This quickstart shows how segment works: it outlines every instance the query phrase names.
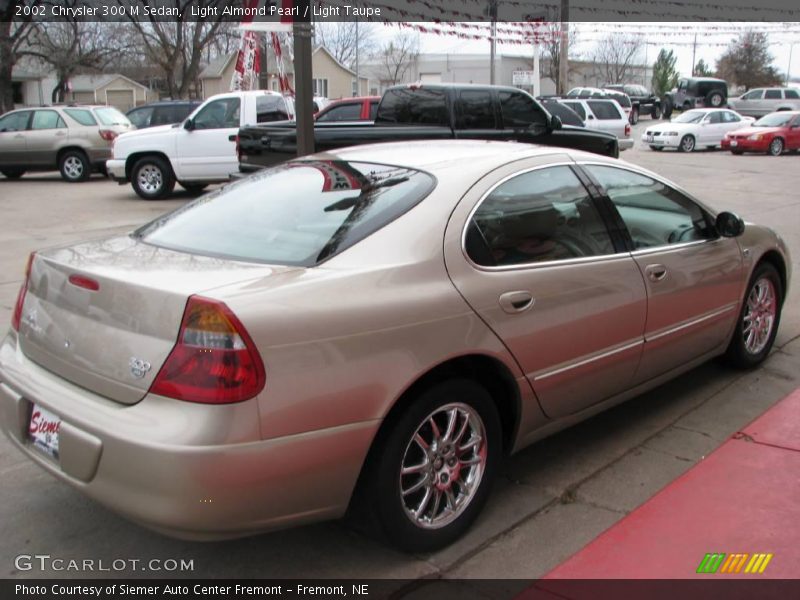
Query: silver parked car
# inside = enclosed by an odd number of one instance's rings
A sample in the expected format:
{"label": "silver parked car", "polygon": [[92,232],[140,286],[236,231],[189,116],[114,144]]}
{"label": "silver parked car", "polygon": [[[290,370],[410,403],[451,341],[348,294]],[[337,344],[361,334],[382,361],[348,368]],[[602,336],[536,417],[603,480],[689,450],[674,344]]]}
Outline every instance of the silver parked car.
{"label": "silver parked car", "polygon": [[341,516],[349,509],[377,524],[392,542],[409,551],[429,550],[450,543],[467,530],[483,507],[504,455],[654,387],[722,353],[739,368],[760,364],[774,343],[792,265],[783,240],[771,230],[713,210],[662,177],[617,160],[560,148],[486,141],[426,141],[354,147],[292,161],[221,188],[127,235],[45,250],[32,255],[13,314],[11,331],[0,346],[0,423],[16,447],[48,472],[129,518],[161,532],[184,538],[221,538]]}
{"label": "silver parked car", "polygon": [[609,99],[594,98],[584,99],[570,98],[568,99],[560,99],[559,102],[571,108],[584,121],[587,128],[603,131],[617,136],[620,151],[632,148],[635,144],[631,134],[631,126],[629,120],[624,111],[617,101]]}
{"label": "silver parked car", "polygon": [[800,92],[795,88],[755,88],[736,98],[729,98],[728,106],[743,115],[759,117],[778,111],[789,111],[800,110]]}
{"label": "silver parked car", "polygon": [[87,180],[93,170],[105,173],[105,163],[111,156],[112,141],[119,135],[135,129],[127,117],[114,107],[77,105],[73,106],[52,106],[11,111],[0,117],[0,172],[8,178],[15,179],[30,171],[45,171],[58,169],[64,181],[75,182]]}

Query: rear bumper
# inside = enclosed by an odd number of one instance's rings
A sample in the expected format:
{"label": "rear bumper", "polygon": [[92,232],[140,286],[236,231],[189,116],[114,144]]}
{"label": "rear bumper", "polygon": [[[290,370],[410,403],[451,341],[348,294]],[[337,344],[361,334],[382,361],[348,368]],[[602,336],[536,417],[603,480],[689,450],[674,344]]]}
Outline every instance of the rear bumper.
{"label": "rear bumper", "polygon": [[625,138],[623,139],[619,139],[618,142],[619,150],[621,151],[633,148],[634,146],[634,140],[631,138]]}
{"label": "rear bumper", "polygon": [[126,161],[119,159],[111,159],[106,161],[106,167],[109,177],[113,180],[121,183],[125,183],[129,180],[126,175]]}
{"label": "rear bumper", "polygon": [[[135,405],[120,405],[73,385],[33,363],[21,353],[12,332],[0,345],[0,425],[14,445],[42,468],[125,517],[166,534],[185,539],[220,539],[340,516],[345,512],[362,464],[379,422],[370,421],[267,440],[259,438],[257,400],[224,406],[199,405],[149,395]],[[58,459],[47,456],[32,445],[27,435],[33,402],[62,418]]]}

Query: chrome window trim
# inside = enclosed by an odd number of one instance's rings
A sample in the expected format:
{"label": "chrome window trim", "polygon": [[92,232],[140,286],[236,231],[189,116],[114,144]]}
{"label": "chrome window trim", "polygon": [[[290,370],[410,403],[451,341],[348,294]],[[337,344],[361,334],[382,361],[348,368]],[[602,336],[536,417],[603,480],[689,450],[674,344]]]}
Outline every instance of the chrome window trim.
{"label": "chrome window trim", "polygon": [[[486,266],[475,263],[468,254],[466,247],[467,230],[472,222],[474,215],[489,195],[500,186],[513,178],[542,169],[563,166],[572,167],[577,163],[573,162],[561,161],[527,168],[504,177],[489,188],[479,199],[469,213],[461,232],[461,252],[468,264],[477,270],[488,272],[499,272],[552,267],[557,266],[582,264],[600,261],[617,260],[630,258],[630,253],[623,252],[560,260],[552,260],[500,266]],[[579,184],[586,189],[582,181],[575,175]],[[586,190],[589,197],[594,202],[590,191]],[[609,242],[613,245],[613,240],[609,232]]]}

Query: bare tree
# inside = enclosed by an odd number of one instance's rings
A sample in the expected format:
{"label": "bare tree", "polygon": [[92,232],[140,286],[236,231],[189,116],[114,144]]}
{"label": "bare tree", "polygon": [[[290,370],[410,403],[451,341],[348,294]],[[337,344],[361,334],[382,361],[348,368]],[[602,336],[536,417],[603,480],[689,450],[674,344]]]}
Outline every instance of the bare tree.
{"label": "bare tree", "polygon": [[375,29],[371,23],[364,22],[357,24],[353,22],[333,22],[329,23],[320,23],[315,26],[316,42],[327,49],[337,61],[351,69],[355,67],[356,49],[362,60],[373,55],[377,47],[375,36]]}
{"label": "bare tree", "polygon": [[609,84],[625,82],[634,67],[640,59],[643,46],[643,41],[640,36],[615,33],[611,33],[597,42],[592,55],[593,62],[600,73],[600,78]]}
{"label": "bare tree", "polygon": [[378,54],[379,72],[381,81],[391,85],[401,82],[419,54],[419,34],[404,32],[397,35],[382,47]]}
{"label": "bare tree", "polygon": [[[188,96],[191,89],[198,87],[198,79],[205,50],[214,42],[223,22],[222,8],[228,0],[163,0],[164,4],[177,8],[179,16],[167,21],[161,21],[157,16],[151,15],[147,21],[128,16],[138,34],[146,57],[152,64],[157,65],[163,74],[166,91],[171,98],[183,98]],[[201,3],[205,8],[216,7],[219,16],[192,21],[191,6],[200,7]],[[144,7],[149,0],[138,0]]]}
{"label": "bare tree", "polygon": [[12,73],[14,66],[23,54],[23,50],[33,29],[32,15],[17,17],[18,6],[37,6],[41,4],[40,0],[6,0],[0,2],[0,114],[14,108]]}

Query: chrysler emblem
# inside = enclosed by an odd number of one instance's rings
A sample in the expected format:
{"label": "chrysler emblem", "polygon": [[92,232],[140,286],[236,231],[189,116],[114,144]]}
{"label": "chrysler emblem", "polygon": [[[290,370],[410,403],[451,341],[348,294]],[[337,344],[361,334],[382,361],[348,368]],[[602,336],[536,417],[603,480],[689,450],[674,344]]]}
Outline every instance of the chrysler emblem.
{"label": "chrysler emblem", "polygon": [[135,357],[131,357],[129,363],[131,375],[135,378],[140,379],[144,377],[151,368],[151,364],[147,361]]}

